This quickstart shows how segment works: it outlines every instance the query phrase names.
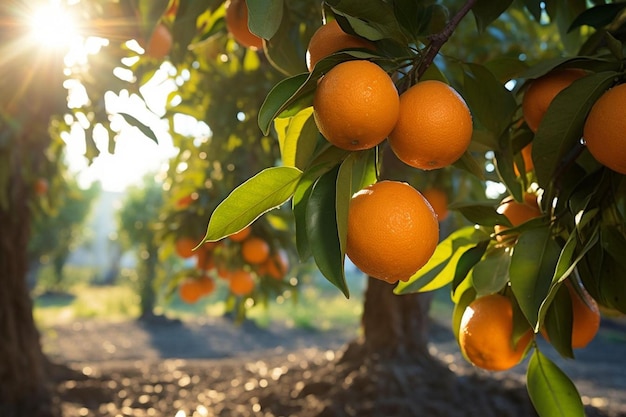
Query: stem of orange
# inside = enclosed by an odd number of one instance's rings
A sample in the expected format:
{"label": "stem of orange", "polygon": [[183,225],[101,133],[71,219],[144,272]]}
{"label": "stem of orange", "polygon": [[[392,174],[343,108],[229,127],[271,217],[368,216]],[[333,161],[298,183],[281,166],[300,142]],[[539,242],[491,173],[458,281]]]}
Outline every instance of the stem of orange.
{"label": "stem of orange", "polygon": [[469,12],[478,0],[467,0],[460,10],[455,14],[442,31],[429,37],[430,43],[417,69],[417,78],[419,79],[430,66],[441,48],[448,40],[450,38],[461,21]]}

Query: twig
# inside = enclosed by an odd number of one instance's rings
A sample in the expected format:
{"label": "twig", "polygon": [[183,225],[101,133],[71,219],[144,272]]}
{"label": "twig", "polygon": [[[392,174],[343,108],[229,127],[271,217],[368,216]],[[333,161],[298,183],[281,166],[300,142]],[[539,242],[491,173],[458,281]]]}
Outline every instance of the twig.
{"label": "twig", "polygon": [[422,58],[419,66],[417,70],[417,78],[419,79],[430,66],[441,48],[448,40],[450,38],[461,21],[469,12],[478,0],[467,0],[461,9],[455,14],[442,31],[429,37],[430,43],[425,54]]}

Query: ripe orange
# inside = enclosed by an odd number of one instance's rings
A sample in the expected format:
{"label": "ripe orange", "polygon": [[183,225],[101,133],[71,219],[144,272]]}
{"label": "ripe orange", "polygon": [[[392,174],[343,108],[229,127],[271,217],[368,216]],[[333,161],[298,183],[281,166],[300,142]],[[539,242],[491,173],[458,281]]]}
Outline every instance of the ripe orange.
{"label": "ripe orange", "polygon": [[238,296],[242,296],[250,294],[254,290],[255,284],[254,280],[251,273],[244,270],[239,270],[232,273],[230,277],[229,284],[230,291],[234,294]]}
{"label": "ripe orange", "polygon": [[181,300],[187,303],[195,303],[201,298],[203,294],[203,290],[202,286],[198,284],[198,280],[193,278],[187,278],[180,284],[178,288],[179,296]]}
{"label": "ripe orange", "polygon": [[609,168],[621,174],[626,174],[626,120],[624,113],[626,106],[626,84],[621,84],[609,90],[600,97],[593,106],[585,122],[583,135],[587,148],[597,161]]}
{"label": "ripe orange", "polygon": [[532,339],[532,332],[530,328],[514,346],[512,339],[513,333],[513,311],[511,299],[499,294],[490,294],[476,299],[467,307],[462,316],[459,334],[459,344],[464,355],[474,365],[481,368],[494,371],[508,370],[520,362]]}
{"label": "ripe orange", "polygon": [[531,81],[529,87],[524,94],[522,102],[522,108],[523,116],[530,129],[534,132],[536,132],[549,106],[553,100],[558,94],[576,80],[586,75],[584,70],[572,68],[556,69],[536,79]]}
{"label": "ripe orange", "polygon": [[48,181],[44,178],[39,178],[35,181],[34,188],[35,194],[39,196],[45,195],[48,191],[49,187],[49,185]]}
{"label": "ripe orange", "polygon": [[248,8],[245,0],[230,0],[226,5],[226,12],[225,19],[228,32],[232,35],[235,40],[241,45],[248,48],[258,49],[262,49],[263,45],[263,39],[251,32],[248,26]]}
{"label": "ripe orange", "polygon": [[187,237],[183,237],[176,240],[175,245],[175,251],[177,255],[183,258],[189,258],[195,254],[194,248],[196,247],[198,242],[191,238]]}
{"label": "ripe orange", "polygon": [[517,202],[511,195],[502,200],[497,210],[498,214],[503,214],[510,221],[513,226],[517,226],[533,218],[541,216],[541,212],[537,204],[536,195],[529,193],[524,193],[524,203]]}
{"label": "ripe orange", "polygon": [[215,281],[210,277],[208,276],[204,276],[197,280],[197,284],[201,293],[202,297],[210,294],[213,293],[216,287]]}
{"label": "ripe orange", "polygon": [[391,78],[382,68],[371,62],[363,60],[353,60],[339,64],[329,71],[318,83],[314,98],[314,118],[320,132],[332,144],[342,149],[353,151],[372,148],[382,142],[392,130],[397,120],[399,108],[399,99],[397,90]]}
{"label": "ripe orange", "polygon": [[161,60],[168,56],[171,50],[173,42],[173,39],[169,29],[163,23],[159,23],[155,28],[149,40],[145,50],[146,51],[146,55],[152,58]]}
{"label": "ripe orange", "polygon": [[460,158],[467,149],[471,140],[473,129],[472,117],[470,111],[463,98],[450,86],[442,82],[434,80],[428,80],[417,83],[400,96],[400,108],[398,120],[393,130],[389,135],[389,145],[398,158],[408,165],[425,170],[437,169],[450,165]]}
{"label": "ripe orange", "polygon": [[355,49],[360,48],[371,49],[375,49],[374,44],[366,39],[351,35],[343,31],[337,21],[333,20],[317,29],[311,38],[308,45],[306,56],[306,62],[308,70],[312,71],[317,62],[326,57],[334,53],[344,49]]}
{"label": "ripe orange", "polygon": [[601,318],[598,305],[595,301],[584,288],[580,288],[583,294],[584,300],[579,295],[569,282],[566,285],[569,291],[572,303],[573,322],[572,333],[572,348],[584,348],[591,342],[598,332]]}
{"label": "ripe orange", "polygon": [[279,252],[270,257],[262,264],[257,268],[257,273],[260,275],[266,275],[271,277],[277,280],[282,280],[288,272],[289,268],[289,263],[287,258],[284,254]]}
{"label": "ripe orange", "polygon": [[[532,143],[527,144],[520,152],[524,163],[524,172],[531,172],[534,168],[534,163],[532,159]],[[518,164],[514,164],[514,172],[516,176],[520,176],[520,172],[517,165]]]}
{"label": "ripe orange", "polygon": [[364,188],[353,195],[349,208],[346,253],[355,265],[363,272],[373,277],[392,283],[399,280],[406,281],[430,259],[436,247],[439,237],[439,229],[436,215],[427,200],[409,184],[395,181],[382,181]]}
{"label": "ripe orange", "polygon": [[443,221],[447,218],[449,214],[448,205],[448,199],[447,195],[443,190],[436,188],[428,188],[422,192],[422,194],[430,204],[436,214],[439,221]]}
{"label": "ripe orange", "polygon": [[240,242],[246,239],[250,234],[252,230],[250,226],[247,226],[247,227],[238,232],[231,235],[229,237],[230,240],[236,242]]}
{"label": "ripe orange", "polygon": [[196,252],[197,257],[196,260],[196,265],[197,269],[207,271],[213,269],[215,266],[212,249],[203,247],[200,247]]}
{"label": "ripe orange", "polygon": [[241,249],[243,259],[247,262],[251,264],[260,264],[267,260],[269,256],[270,252],[270,248],[267,242],[262,239],[258,237],[250,237],[243,241]]}

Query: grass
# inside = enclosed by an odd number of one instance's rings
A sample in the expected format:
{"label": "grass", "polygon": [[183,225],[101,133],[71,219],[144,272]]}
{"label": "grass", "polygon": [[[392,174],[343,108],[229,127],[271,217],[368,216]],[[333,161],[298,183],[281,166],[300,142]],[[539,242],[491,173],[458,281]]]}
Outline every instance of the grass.
{"label": "grass", "polygon": [[[63,291],[45,292],[35,291],[35,300],[34,316],[38,325],[43,328],[87,318],[101,318],[113,321],[132,319],[139,316],[139,299],[134,291],[131,283],[108,286],[94,286],[85,284],[95,275],[94,271],[78,268],[67,271],[71,285]],[[268,306],[256,305],[248,310],[247,317],[261,326],[267,326],[275,322],[283,323],[290,327],[311,329],[320,331],[333,330],[354,329],[359,326],[363,305],[362,291],[353,291],[350,299],[346,299],[340,292],[324,282],[320,283],[313,283],[301,286],[300,291],[271,302]],[[190,305],[183,302],[175,294],[168,299],[159,299],[154,312],[173,318],[190,319],[205,316],[219,317],[225,313],[228,290],[224,282],[218,282],[217,290],[210,296]],[[431,315],[448,322],[453,308],[446,289],[436,292],[431,309]],[[43,269],[42,274],[50,273]]]}

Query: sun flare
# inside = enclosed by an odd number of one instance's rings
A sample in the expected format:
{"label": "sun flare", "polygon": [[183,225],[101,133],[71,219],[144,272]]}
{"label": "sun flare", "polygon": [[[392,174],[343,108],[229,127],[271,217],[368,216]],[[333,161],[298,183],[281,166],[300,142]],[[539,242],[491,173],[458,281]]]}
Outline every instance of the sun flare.
{"label": "sun flare", "polygon": [[45,47],[57,49],[69,49],[72,44],[79,36],[76,23],[73,17],[66,8],[56,2],[48,2],[36,8],[30,18],[30,34],[34,41]]}

